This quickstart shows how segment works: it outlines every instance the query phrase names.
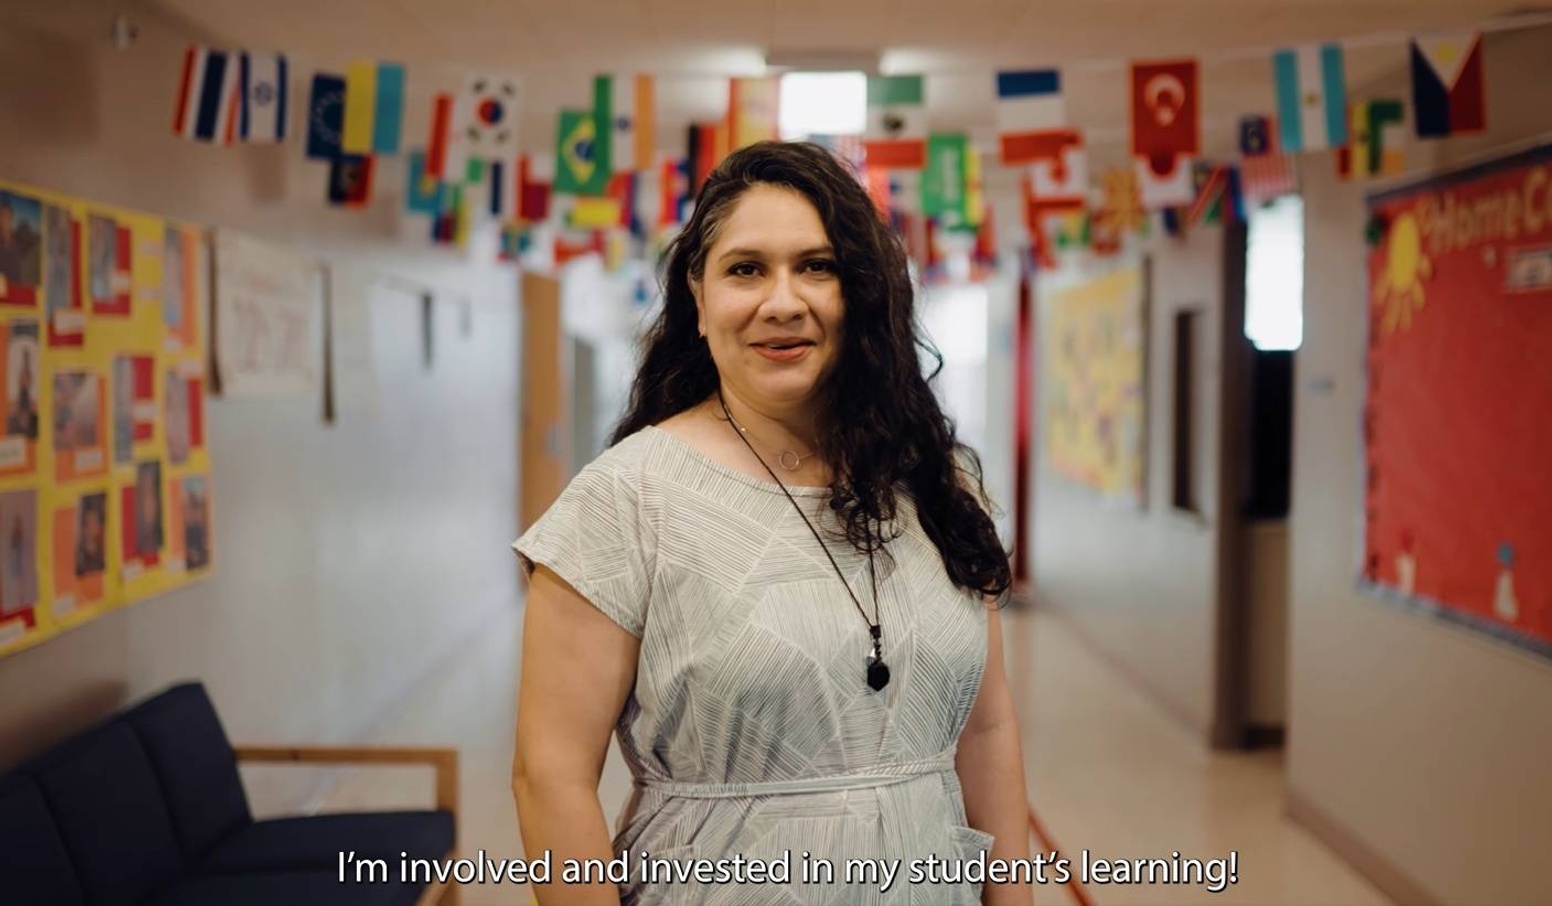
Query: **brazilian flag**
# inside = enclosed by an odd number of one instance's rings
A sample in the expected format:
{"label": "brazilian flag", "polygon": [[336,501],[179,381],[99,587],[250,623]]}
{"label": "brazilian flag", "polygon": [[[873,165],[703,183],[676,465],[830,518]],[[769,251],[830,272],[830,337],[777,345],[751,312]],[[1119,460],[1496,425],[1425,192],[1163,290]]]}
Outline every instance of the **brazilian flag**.
{"label": "brazilian flag", "polygon": [[553,191],[560,194],[601,196],[605,194],[612,174],[610,155],[613,115],[609,77],[595,77],[593,108],[587,111],[564,110],[559,113],[557,134],[556,173]]}

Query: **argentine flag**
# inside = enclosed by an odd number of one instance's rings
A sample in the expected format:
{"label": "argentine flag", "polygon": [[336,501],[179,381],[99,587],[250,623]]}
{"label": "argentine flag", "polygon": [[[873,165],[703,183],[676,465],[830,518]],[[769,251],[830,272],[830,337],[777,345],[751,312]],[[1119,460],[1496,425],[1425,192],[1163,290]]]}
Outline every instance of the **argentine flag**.
{"label": "argentine flag", "polygon": [[1343,52],[1337,44],[1323,44],[1280,50],[1273,56],[1278,106],[1278,123],[1282,149],[1286,154],[1345,146],[1348,141],[1348,124]]}

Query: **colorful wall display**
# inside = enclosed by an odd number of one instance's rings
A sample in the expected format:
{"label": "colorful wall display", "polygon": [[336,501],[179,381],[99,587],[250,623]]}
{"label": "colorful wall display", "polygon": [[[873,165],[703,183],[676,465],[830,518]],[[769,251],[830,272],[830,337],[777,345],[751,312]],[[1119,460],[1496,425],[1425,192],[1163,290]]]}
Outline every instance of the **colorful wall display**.
{"label": "colorful wall display", "polygon": [[1362,584],[1373,591],[1552,658],[1552,420],[1552,276],[1552,150],[1549,146],[1370,197],[1367,392],[1364,421],[1366,479]]}
{"label": "colorful wall display", "polygon": [[1069,480],[1115,497],[1143,503],[1146,454],[1146,319],[1143,270],[1130,267],[1061,290],[1053,294],[1042,330],[1045,340],[1043,387],[1045,396],[1043,436],[1050,469]]}
{"label": "colorful wall display", "polygon": [[41,190],[0,183],[0,370],[5,382],[0,428],[0,656],[27,648],[106,612],[208,575],[212,561],[210,463],[203,430],[209,254],[201,229]]}

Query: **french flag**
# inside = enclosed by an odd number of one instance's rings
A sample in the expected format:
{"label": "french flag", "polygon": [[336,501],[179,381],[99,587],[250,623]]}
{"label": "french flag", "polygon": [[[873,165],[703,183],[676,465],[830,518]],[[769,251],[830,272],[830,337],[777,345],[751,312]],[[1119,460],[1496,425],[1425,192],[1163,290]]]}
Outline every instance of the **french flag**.
{"label": "french flag", "polygon": [[236,139],[240,108],[239,62],[235,55],[198,46],[190,46],[186,52],[180,95],[173,128],[175,133],[187,139],[229,145]]}

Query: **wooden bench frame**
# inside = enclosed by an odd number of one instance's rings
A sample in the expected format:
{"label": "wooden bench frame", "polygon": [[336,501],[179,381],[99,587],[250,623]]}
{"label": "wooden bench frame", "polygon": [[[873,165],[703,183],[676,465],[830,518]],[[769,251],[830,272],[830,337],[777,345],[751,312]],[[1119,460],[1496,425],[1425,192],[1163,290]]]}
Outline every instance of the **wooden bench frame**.
{"label": "wooden bench frame", "polygon": [[[457,749],[421,747],[304,746],[233,746],[238,762],[263,763],[399,765],[408,764],[423,764],[431,766],[435,773],[435,808],[453,814],[455,838],[453,850],[447,854],[448,859],[455,857],[457,850],[457,824],[459,793],[459,758]],[[425,889],[416,906],[460,906],[460,887],[455,883],[433,883]]]}

